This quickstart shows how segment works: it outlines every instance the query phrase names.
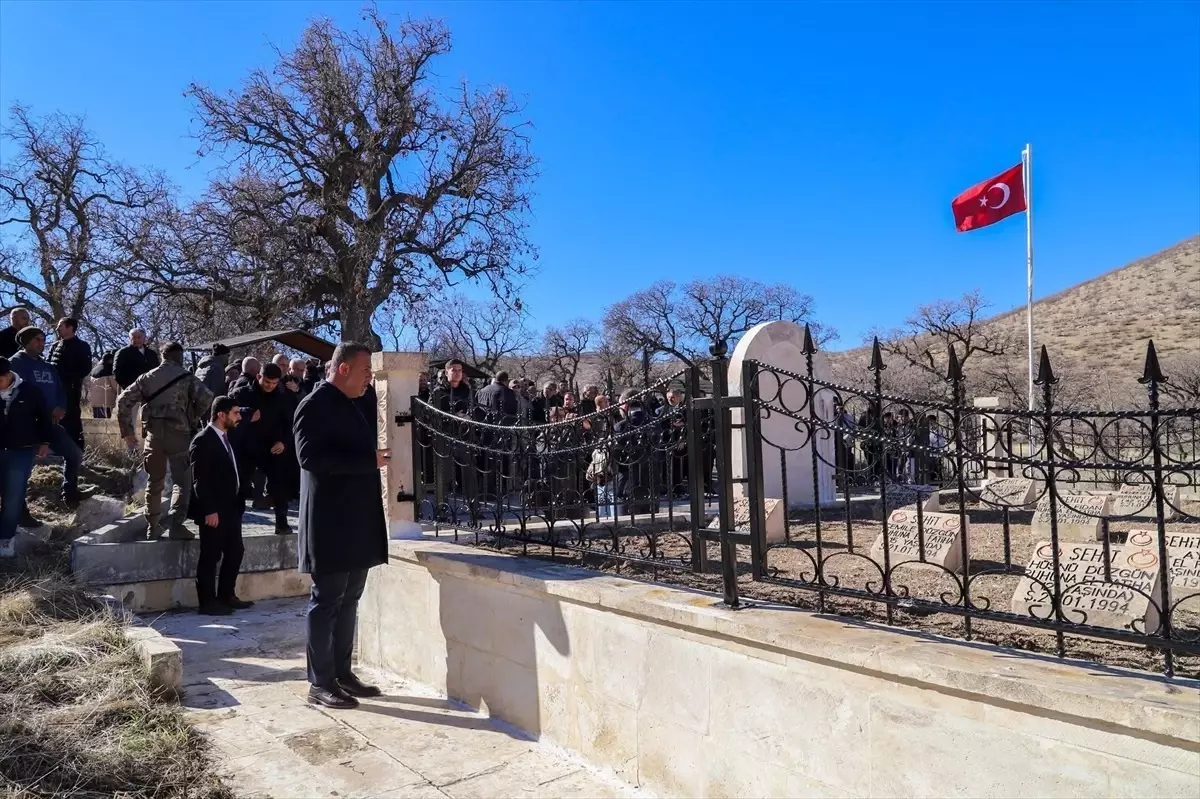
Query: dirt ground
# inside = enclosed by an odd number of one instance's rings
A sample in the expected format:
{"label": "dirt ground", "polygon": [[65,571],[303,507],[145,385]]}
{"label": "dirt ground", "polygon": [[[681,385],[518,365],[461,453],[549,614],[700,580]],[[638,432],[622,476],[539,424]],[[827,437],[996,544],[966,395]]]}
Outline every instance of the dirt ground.
{"label": "dirt ground", "polygon": [[[770,582],[774,579],[814,584],[818,554],[815,513],[794,511],[789,526],[790,543],[769,549],[765,582],[752,579],[749,547],[738,546],[738,587],[741,600],[785,604],[825,613],[1043,653],[1057,653],[1059,644],[1056,633],[1011,623],[971,618],[969,634],[964,617],[896,604],[889,619],[886,603],[825,593],[823,605],[816,589]],[[1011,613],[1013,594],[1038,540],[1030,528],[1032,511],[1011,511],[1006,535],[1002,511],[969,504],[970,598],[973,607]],[[883,525],[870,518],[870,506],[856,506],[851,522],[853,547],[849,548],[845,511],[821,512],[821,556],[826,584],[862,590],[881,591],[881,571],[868,556]],[[649,568],[591,554],[583,555],[502,541],[501,549],[582,565],[589,568],[722,594],[718,544],[708,543],[709,568],[706,574],[668,568]],[[1145,646],[1077,635],[1063,635],[1065,656],[1160,673],[1166,668],[1163,652]],[[893,570],[891,592],[898,596],[951,605],[963,605],[959,580],[937,567],[910,562]],[[1200,597],[1199,593],[1179,605],[1173,617],[1173,637],[1200,641]],[[658,557],[681,565],[690,560],[688,539],[663,524],[653,538]],[[1200,656],[1175,653],[1174,668],[1176,675],[1200,678]],[[1189,520],[1168,523],[1167,530],[1200,534],[1200,507],[1191,507]],[[626,538],[627,553],[648,550],[647,535]],[[1110,544],[1123,544],[1125,532],[1110,533]],[[945,503],[941,512],[958,513],[957,503]],[[1152,527],[1154,522],[1129,525]]]}

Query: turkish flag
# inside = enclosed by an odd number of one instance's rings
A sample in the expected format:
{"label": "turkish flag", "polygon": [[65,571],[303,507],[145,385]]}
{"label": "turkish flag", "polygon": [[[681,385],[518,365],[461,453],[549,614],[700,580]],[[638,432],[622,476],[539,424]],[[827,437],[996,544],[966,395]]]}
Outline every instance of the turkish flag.
{"label": "turkish flag", "polygon": [[958,232],[964,232],[992,224],[1012,215],[1027,210],[1023,180],[1023,166],[1019,164],[994,177],[979,183],[963,192],[952,201],[952,208]]}

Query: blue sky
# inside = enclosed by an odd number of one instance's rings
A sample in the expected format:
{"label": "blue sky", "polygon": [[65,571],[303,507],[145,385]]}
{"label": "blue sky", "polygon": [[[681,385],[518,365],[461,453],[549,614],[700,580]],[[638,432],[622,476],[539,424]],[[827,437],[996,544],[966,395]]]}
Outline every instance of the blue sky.
{"label": "blue sky", "polygon": [[[540,275],[524,294],[538,325],[589,315],[656,279],[731,273],[793,284],[816,297],[819,317],[842,332],[838,347],[854,346],[871,326],[897,324],[916,304],[980,288],[998,311],[1024,304],[1024,224],[1021,216],[967,235],[954,232],[949,200],[966,187],[1016,164],[1025,141],[1034,143],[1037,294],[1044,296],[1200,232],[1200,2],[1153,3],[570,3],[380,3],[388,13],[439,16],[450,26],[456,47],[436,70],[446,79],[505,85],[525,100],[539,166],[531,234],[540,251]],[[158,166],[189,193],[202,189],[210,166],[196,161],[191,105],[181,94],[191,79],[233,88],[250,68],[272,63],[271,45],[290,46],[311,16],[327,15],[348,26],[359,22],[356,2],[94,2],[0,2],[0,102],[82,114],[112,152],[127,162]]]}

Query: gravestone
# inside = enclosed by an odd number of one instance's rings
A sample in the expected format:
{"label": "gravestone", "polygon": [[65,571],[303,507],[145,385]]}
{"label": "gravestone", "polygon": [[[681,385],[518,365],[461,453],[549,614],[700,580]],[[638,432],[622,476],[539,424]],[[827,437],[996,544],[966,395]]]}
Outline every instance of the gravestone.
{"label": "gravestone", "polygon": [[[1138,519],[1157,519],[1157,511],[1153,485],[1143,483],[1134,485],[1123,485],[1113,496],[1113,503],[1110,515],[1115,518]],[[1179,486],[1165,486],[1164,522],[1175,519],[1177,515],[1175,509],[1180,505]]]}
{"label": "gravestone", "polygon": [[[1172,605],[1185,597],[1193,595],[1200,595],[1200,533],[1165,532]],[[1139,548],[1149,548],[1157,552],[1157,532],[1152,530],[1136,529],[1130,531],[1127,540],[1127,546],[1135,546]]]}
{"label": "gravestone", "polygon": [[[1158,606],[1162,600],[1159,577],[1159,561],[1156,546],[1110,546],[1110,574],[1112,582],[1104,582],[1104,549],[1102,543],[1068,542],[1060,546],[1060,579],[1064,620],[1070,622],[1143,632],[1155,632],[1159,623]],[[1053,544],[1043,541],[1035,545],[1034,553],[1013,595],[1012,613],[1053,619],[1051,595],[1046,587],[1054,589]]]}
{"label": "gravestone", "polygon": [[[786,520],[782,500],[769,498],[764,500],[765,530],[767,544],[780,543],[786,541]],[[733,529],[740,531],[744,530],[748,531],[750,524],[750,500],[746,497],[737,497],[734,501],[733,514],[734,518]],[[720,530],[720,520],[719,516],[711,521],[708,526],[708,530]]]}
{"label": "gravestone", "polygon": [[1003,508],[1023,508],[1028,506],[1032,503],[1036,487],[1033,479],[1014,477],[1005,477],[989,481],[978,493],[979,499],[988,507]]}
{"label": "gravestone", "polygon": [[[1079,491],[1059,492],[1056,505],[1059,541],[1089,541],[1101,540],[1102,519],[1110,514],[1112,495],[1093,495]],[[1035,536],[1051,536],[1050,507],[1050,496],[1048,491],[1039,501],[1032,522],[1032,531]]]}
{"label": "gravestone", "polygon": [[[942,566],[953,572],[962,573],[962,552],[959,539],[961,534],[960,519],[957,514],[931,512],[922,514],[920,519],[924,540],[925,561]],[[888,548],[891,566],[905,562],[921,560],[921,540],[918,528],[918,515],[915,509],[902,508],[891,512],[888,518]],[[884,537],[882,533],[875,541],[870,554],[871,558],[881,565],[884,561]],[[963,524],[967,525],[969,533],[969,522],[963,519]]]}
{"label": "gravestone", "polygon": [[873,504],[873,519],[882,520],[885,514],[901,508],[914,509],[919,502],[924,512],[939,512],[940,508],[939,487],[930,485],[905,485],[888,482],[886,488],[886,508],[882,497]]}
{"label": "gravestone", "polygon": [[[787,320],[758,324],[742,336],[728,362],[728,384],[730,397],[744,397],[743,366],[746,361],[756,361],[766,365],[758,373],[758,389],[763,400],[790,413],[772,412],[761,416],[758,422],[762,448],[761,462],[752,464],[746,435],[754,426],[740,427],[744,420],[743,408],[735,406],[730,413],[735,427],[731,432],[732,472],[734,479],[747,478],[753,473],[761,474],[764,497],[788,497],[789,504],[808,508],[837,502],[835,479],[835,437],[822,432],[810,437],[808,428],[809,408],[806,382],[771,370],[771,368],[798,375],[807,374],[803,327]],[[816,417],[827,422],[832,421],[835,392],[818,387],[815,403]],[[826,353],[818,351],[813,354],[814,378],[829,382],[831,375]],[[735,484],[734,497],[746,496],[744,484]],[[814,486],[813,446],[817,449],[816,486]]]}

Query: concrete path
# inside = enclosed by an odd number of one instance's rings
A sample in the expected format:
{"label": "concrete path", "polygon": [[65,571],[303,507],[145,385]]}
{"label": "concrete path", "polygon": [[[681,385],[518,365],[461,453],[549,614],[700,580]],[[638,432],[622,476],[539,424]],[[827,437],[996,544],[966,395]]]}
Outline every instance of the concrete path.
{"label": "concrete path", "polygon": [[153,620],[153,626],[183,649],[184,701],[196,726],[210,737],[236,794],[247,797],[385,797],[389,799],[437,797],[628,797],[643,795],[623,783],[593,771],[559,751],[544,747],[514,731],[416,687],[365,669],[359,675],[384,689],[385,695],[350,711],[325,710],[306,704],[303,599],[269,600],[229,617],[204,617],[191,612],[168,613]]}

